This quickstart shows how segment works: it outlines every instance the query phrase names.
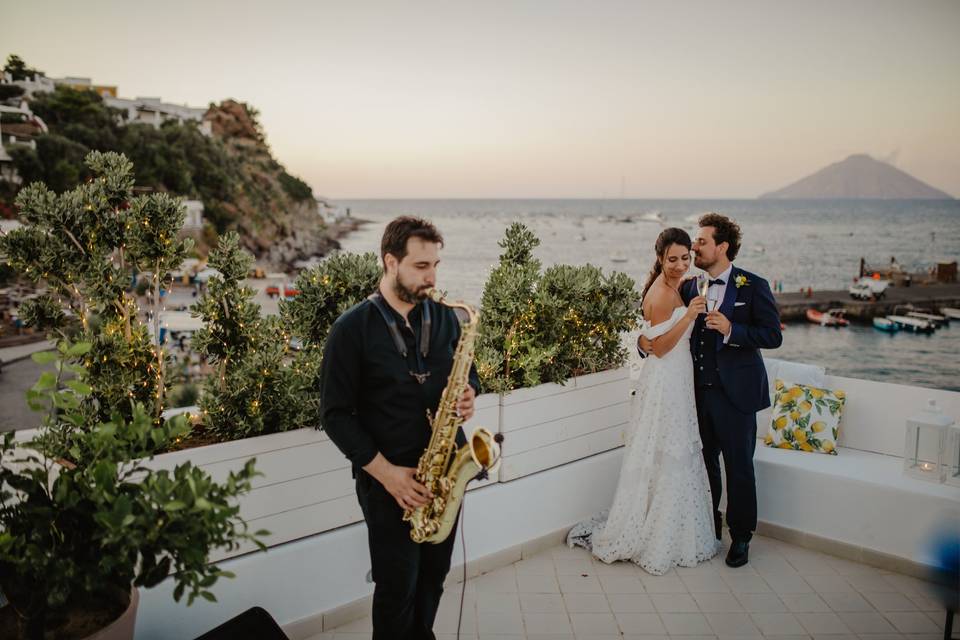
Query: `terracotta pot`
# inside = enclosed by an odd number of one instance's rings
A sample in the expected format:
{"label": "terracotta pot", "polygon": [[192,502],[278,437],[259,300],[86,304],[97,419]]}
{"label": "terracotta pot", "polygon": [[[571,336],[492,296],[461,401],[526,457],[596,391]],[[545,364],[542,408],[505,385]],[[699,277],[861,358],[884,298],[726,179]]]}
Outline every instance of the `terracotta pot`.
{"label": "terracotta pot", "polygon": [[139,600],[139,594],[137,588],[132,588],[131,593],[130,602],[127,608],[119,617],[106,627],[85,638],[84,640],[132,640],[134,635],[136,616]]}

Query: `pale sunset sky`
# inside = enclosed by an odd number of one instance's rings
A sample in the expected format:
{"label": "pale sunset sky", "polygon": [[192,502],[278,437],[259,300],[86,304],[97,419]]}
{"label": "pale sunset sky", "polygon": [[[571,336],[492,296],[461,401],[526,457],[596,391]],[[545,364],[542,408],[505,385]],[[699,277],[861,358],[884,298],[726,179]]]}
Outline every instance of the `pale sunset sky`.
{"label": "pale sunset sky", "polygon": [[274,156],[320,194],[333,198],[617,198],[749,198],[783,186],[856,152],[871,154],[956,197],[960,195],[960,0],[620,1],[318,1],[96,0],[91,2],[0,0],[0,56],[14,53],[52,77],[79,76],[119,87],[120,97],[153,96],[197,107],[232,96],[257,106]]}

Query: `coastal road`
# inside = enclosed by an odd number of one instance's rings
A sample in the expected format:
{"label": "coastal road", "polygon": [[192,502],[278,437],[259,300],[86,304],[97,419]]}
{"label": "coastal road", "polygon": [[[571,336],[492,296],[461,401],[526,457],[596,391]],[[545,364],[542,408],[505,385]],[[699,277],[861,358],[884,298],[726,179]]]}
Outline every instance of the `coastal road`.
{"label": "coastal road", "polygon": [[4,364],[3,370],[0,376],[0,420],[0,432],[30,428],[34,428],[40,425],[42,414],[36,413],[30,410],[26,403],[25,392],[35,384],[43,370],[48,370],[52,365],[41,366],[29,358],[16,362]]}

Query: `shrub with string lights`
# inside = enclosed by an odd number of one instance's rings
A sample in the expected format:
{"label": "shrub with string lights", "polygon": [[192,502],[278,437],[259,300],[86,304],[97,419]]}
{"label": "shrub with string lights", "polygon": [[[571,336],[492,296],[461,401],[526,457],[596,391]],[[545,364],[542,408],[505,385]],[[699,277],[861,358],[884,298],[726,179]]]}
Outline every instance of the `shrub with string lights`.
{"label": "shrub with string lights", "polygon": [[293,352],[290,347],[290,335],[277,316],[262,317],[260,307],[254,300],[255,291],[242,283],[253,264],[253,257],[241,247],[238,233],[228,232],[221,237],[208,262],[220,275],[209,278],[206,292],[191,309],[193,315],[202,319],[205,326],[194,334],[191,345],[216,369],[204,384],[199,403],[201,411],[197,430],[219,442],[295,429],[316,424],[318,392],[309,384],[318,365],[308,354]]}
{"label": "shrub with string lights", "polygon": [[294,286],[299,293],[294,299],[280,302],[280,312],[292,334],[301,339],[306,348],[322,351],[331,326],[342,313],[376,291],[382,272],[379,259],[373,252],[363,254],[339,253],[325,259],[314,268],[303,271],[298,277]]}
{"label": "shrub with string lights", "polygon": [[504,250],[496,267],[491,271],[483,293],[481,308],[481,325],[476,354],[477,369],[484,392],[503,392],[548,382],[562,383],[571,377],[622,366],[627,352],[621,344],[620,334],[636,327],[639,317],[639,296],[630,277],[618,271],[605,276],[600,269],[591,265],[576,266],[556,265],[541,272],[541,263],[532,255],[540,240],[522,223],[513,223],[498,244]]}
{"label": "shrub with string lights", "polygon": [[[191,239],[177,239],[186,211],[179,200],[162,192],[133,197],[133,166],[122,154],[90,152],[85,159],[93,177],[73,189],[57,195],[41,183],[30,184],[19,192],[16,202],[24,226],[0,237],[0,250],[14,270],[36,283],[44,282],[49,293],[25,305],[22,314],[28,325],[47,332],[58,341],[71,335],[91,345],[89,351],[72,359],[85,367],[92,392],[85,398],[84,408],[92,418],[103,422],[118,414],[125,420],[133,419],[133,405],[140,403],[149,409],[155,423],[159,423],[168,382],[166,378],[167,355],[158,343],[160,294],[171,270],[180,264],[193,247]],[[133,269],[150,272],[150,301],[154,325],[153,337],[139,317],[136,297],[128,290]]]}

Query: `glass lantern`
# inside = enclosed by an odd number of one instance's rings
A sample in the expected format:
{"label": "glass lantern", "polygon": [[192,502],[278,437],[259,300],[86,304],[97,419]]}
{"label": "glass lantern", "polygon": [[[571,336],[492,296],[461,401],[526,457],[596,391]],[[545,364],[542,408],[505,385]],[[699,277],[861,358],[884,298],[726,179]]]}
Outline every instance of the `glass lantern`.
{"label": "glass lantern", "polygon": [[946,441],[943,453],[942,472],[942,480],[948,484],[960,487],[960,425],[954,424],[947,428]]}
{"label": "glass lantern", "polygon": [[925,410],[907,420],[904,459],[904,473],[916,478],[937,483],[941,482],[941,465],[945,462],[944,457],[948,429],[954,421],[942,413],[934,400],[930,400]]}

